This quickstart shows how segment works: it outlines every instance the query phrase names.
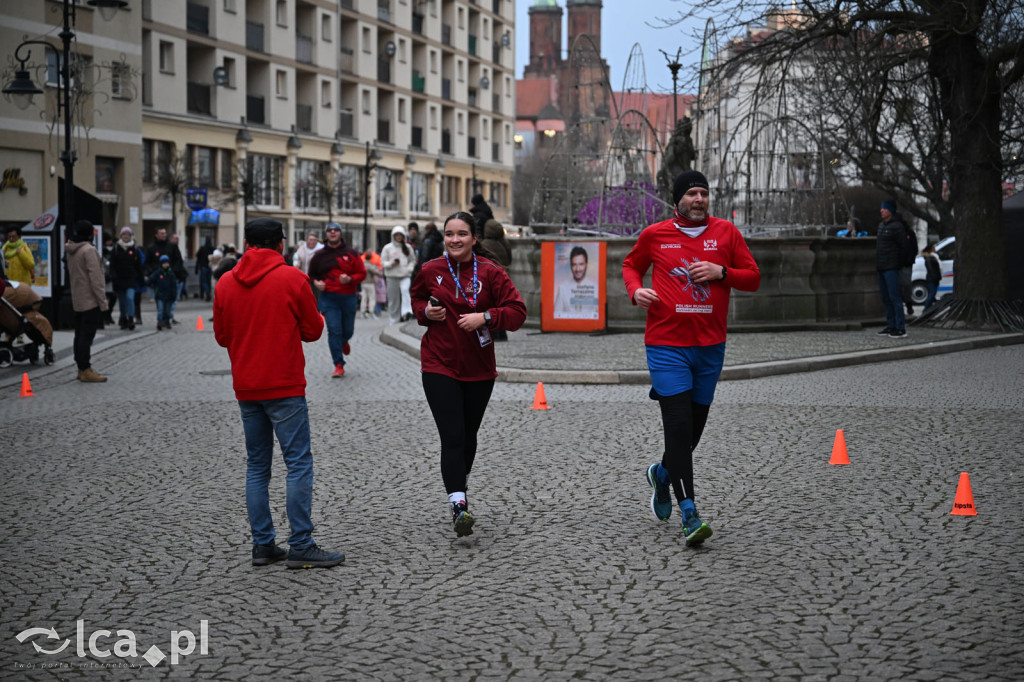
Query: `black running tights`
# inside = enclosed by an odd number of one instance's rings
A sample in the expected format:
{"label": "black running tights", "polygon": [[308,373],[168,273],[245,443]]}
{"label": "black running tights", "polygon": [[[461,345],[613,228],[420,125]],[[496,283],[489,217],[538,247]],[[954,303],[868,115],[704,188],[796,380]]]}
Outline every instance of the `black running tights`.
{"label": "black running tights", "polygon": [[460,381],[445,375],[423,372],[422,379],[425,395],[436,424],[441,442],[441,472],[447,494],[467,491],[466,480],[474,462],[477,446],[477,433],[483,418],[494,384],[494,380],[474,381]]}
{"label": "black running tights", "polygon": [[692,453],[699,442],[707,420],[710,406],[692,402],[690,390],[677,395],[658,398],[662,414],[665,442],[665,448],[662,464],[668,471],[675,495],[679,502],[687,498],[694,499]]}

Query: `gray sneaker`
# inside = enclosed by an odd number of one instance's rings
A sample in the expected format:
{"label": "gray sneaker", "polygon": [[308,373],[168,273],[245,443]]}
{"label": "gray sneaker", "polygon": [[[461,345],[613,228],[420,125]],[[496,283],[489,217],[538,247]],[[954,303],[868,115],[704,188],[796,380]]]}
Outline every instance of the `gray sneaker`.
{"label": "gray sneaker", "polygon": [[344,562],[345,558],[343,553],[327,551],[314,544],[302,550],[290,549],[286,565],[289,568],[315,568],[319,567],[326,568],[335,566]]}
{"label": "gray sneaker", "polygon": [[288,551],[276,545],[276,542],[266,545],[253,544],[252,549],[252,566],[262,566],[271,564],[288,558]]}

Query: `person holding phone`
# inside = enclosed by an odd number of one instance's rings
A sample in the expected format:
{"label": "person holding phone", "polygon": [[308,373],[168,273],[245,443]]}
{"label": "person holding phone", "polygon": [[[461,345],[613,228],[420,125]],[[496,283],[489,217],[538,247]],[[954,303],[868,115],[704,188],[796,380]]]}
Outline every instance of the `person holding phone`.
{"label": "person holding phone", "polygon": [[477,226],[472,214],[457,211],[446,219],[442,230],[445,254],[423,264],[411,287],[412,308],[418,322],[428,328],[421,342],[421,364],[424,393],[438,429],[441,443],[441,471],[456,534],[461,537],[471,534],[474,520],[468,509],[467,480],[476,455],[477,435],[497,376],[492,331],[500,329],[516,331],[526,319],[526,307],[519,293],[503,268],[490,258],[476,240]]}

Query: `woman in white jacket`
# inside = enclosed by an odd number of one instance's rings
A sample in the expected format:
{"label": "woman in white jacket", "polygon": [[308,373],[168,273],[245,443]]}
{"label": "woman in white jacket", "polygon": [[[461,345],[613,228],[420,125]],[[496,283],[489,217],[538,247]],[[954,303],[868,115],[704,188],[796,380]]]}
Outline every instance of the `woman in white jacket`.
{"label": "woman in white jacket", "polygon": [[381,264],[387,283],[389,322],[394,323],[412,318],[410,291],[411,277],[417,260],[415,253],[407,242],[407,235],[404,226],[394,226],[391,233],[392,241],[381,250]]}

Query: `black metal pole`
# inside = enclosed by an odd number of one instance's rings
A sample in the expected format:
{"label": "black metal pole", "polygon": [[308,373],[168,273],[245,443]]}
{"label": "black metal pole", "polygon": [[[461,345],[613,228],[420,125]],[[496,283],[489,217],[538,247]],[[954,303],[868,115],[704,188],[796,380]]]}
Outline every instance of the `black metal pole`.
{"label": "black metal pole", "polygon": [[369,176],[370,170],[370,144],[367,140],[366,147],[366,155],[364,169],[364,200],[363,223],[363,250],[370,248],[369,241],[368,218],[369,196],[368,197],[370,182]]}

